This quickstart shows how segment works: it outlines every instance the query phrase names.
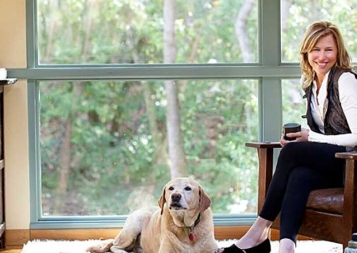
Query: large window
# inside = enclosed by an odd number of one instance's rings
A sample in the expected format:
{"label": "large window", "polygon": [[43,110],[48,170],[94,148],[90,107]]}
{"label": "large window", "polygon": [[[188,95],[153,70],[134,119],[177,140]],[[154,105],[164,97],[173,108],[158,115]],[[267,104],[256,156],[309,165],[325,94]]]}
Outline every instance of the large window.
{"label": "large window", "polygon": [[[235,69],[247,73],[238,67],[257,66],[261,60],[259,17],[260,0],[205,1],[67,0],[56,1],[44,0],[34,0],[33,50],[29,59],[34,69],[41,69],[44,74],[33,80],[35,89],[30,88],[31,98],[35,100],[35,117],[33,128],[38,133],[33,141],[38,150],[32,154],[36,157],[34,167],[38,173],[34,182],[36,206],[33,222],[36,226],[45,221],[69,221],[88,219],[121,219],[130,212],[146,204],[156,205],[163,186],[171,178],[179,175],[195,177],[204,187],[214,203],[212,208],[215,215],[246,215],[253,218],[257,209],[257,161],[254,150],[245,147],[243,143],[259,139],[259,92],[262,78],[251,71],[254,76],[237,75]],[[173,146],[177,153],[172,156]]]}
{"label": "large window", "polygon": [[[193,176],[204,186],[212,200],[215,224],[224,225],[250,224],[256,216],[257,206],[258,169],[256,150],[244,147],[247,141],[275,141],[280,139],[282,124],[288,122],[304,122],[301,117],[305,109],[299,82],[299,44],[306,27],[314,20],[329,19],[340,26],[352,56],[356,56],[354,31],[356,27],[354,1],[262,0],[197,0],[193,1],[153,0],[28,0],[28,69],[17,71],[29,80],[29,129],[31,165],[32,228],[55,228],[105,226],[118,226],[132,210],[145,204],[156,204],[162,188],[168,179],[177,175]],[[171,155],[174,146],[177,157]]]}

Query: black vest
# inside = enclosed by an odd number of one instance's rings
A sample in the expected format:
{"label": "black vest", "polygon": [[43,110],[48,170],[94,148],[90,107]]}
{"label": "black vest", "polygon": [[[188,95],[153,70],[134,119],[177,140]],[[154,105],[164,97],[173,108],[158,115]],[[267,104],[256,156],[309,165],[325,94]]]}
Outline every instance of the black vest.
{"label": "black vest", "polygon": [[[324,105],[323,113],[324,115],[324,130],[326,135],[336,135],[341,134],[352,133],[349,127],[344,113],[340,101],[339,96],[338,81],[340,77],[343,73],[349,72],[353,74],[357,79],[357,74],[352,71],[334,67],[329,73],[327,87],[327,96]],[[311,130],[318,133],[321,133],[318,127],[314,121],[311,112],[312,84],[304,90],[305,92],[304,98],[307,98],[307,111],[306,113],[307,123]]]}

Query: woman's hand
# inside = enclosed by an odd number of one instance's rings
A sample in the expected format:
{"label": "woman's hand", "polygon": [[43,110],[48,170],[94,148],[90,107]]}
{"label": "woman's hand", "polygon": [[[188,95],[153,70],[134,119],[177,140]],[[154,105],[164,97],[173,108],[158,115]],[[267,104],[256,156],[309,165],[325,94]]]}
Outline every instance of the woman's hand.
{"label": "woman's hand", "polygon": [[297,138],[294,140],[290,140],[292,141],[286,140],[284,138],[284,136],[281,137],[280,142],[281,146],[285,146],[287,143],[294,142],[308,142],[309,133],[309,129],[301,128],[303,129],[299,132],[291,133],[286,134],[286,136],[292,138]]}

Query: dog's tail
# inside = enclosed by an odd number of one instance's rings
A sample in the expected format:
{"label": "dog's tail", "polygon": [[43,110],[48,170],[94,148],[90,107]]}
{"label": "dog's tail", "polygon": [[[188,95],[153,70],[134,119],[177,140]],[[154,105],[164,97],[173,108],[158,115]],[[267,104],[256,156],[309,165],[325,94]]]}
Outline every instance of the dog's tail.
{"label": "dog's tail", "polygon": [[91,246],[86,249],[87,252],[94,253],[104,253],[109,251],[110,253],[110,249],[113,245],[114,240],[112,239],[107,239],[109,240],[104,240],[100,243],[96,245]]}

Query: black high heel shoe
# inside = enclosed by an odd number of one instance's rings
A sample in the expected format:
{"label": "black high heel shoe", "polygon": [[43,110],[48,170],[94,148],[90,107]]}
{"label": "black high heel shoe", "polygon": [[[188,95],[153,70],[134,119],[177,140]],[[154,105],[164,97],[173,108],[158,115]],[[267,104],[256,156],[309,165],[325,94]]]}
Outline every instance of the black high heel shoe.
{"label": "black high heel shoe", "polygon": [[264,240],[262,243],[251,248],[246,249],[242,249],[238,248],[235,244],[233,244],[229,247],[225,248],[222,249],[224,249],[223,253],[269,253],[271,252],[271,248],[270,241],[269,239]]}

